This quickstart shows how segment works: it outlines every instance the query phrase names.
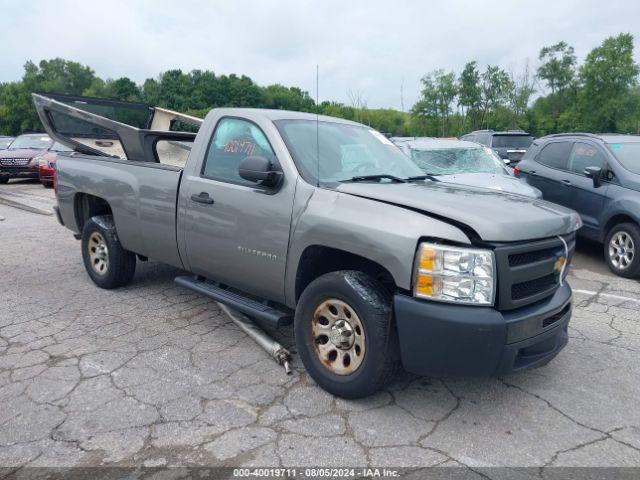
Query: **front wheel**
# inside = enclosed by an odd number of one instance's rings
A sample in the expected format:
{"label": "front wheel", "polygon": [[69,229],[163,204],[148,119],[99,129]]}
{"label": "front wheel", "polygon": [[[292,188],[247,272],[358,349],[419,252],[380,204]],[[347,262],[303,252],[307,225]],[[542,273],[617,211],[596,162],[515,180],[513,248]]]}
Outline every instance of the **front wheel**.
{"label": "front wheel", "polygon": [[339,271],[325,274],[310,283],[301,296],[296,310],[294,327],[296,343],[300,357],[308,372],[318,385],[332,394],[346,398],[357,398],[369,395],[384,387],[391,379],[399,367],[399,350],[396,331],[393,321],[391,298],[379,282],[364,273],[356,271]]}
{"label": "front wheel", "polygon": [[0,177],[0,184],[7,184],[9,181],[9,177],[7,176],[2,176],[4,177]]}
{"label": "front wheel", "polygon": [[637,224],[629,223],[621,223],[613,227],[608,233],[605,240],[604,251],[607,264],[612,272],[620,276],[628,278],[632,278],[636,276],[640,273],[640,229]]}
{"label": "front wheel", "polygon": [[105,289],[111,289],[123,286],[130,282],[135,272],[136,260],[135,254],[124,249],[118,239],[112,215],[94,216],[85,223],[82,233],[82,252],[85,268],[92,281],[98,286]]}

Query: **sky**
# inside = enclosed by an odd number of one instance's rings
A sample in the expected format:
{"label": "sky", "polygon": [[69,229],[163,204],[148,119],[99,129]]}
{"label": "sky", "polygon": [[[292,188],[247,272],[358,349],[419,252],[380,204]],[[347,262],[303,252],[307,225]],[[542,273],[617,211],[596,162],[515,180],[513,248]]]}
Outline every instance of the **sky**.
{"label": "sky", "polygon": [[538,54],[542,47],[563,40],[573,46],[580,61],[607,37],[623,32],[635,34],[635,58],[640,61],[640,2],[633,0],[478,1],[308,0],[207,0],[100,0],[0,0],[0,82],[19,80],[25,62],[60,57],[88,65],[102,78],[128,77],[141,84],[146,79],[172,68],[213,70],[217,74],[245,74],[261,85],[276,83],[300,87],[316,97],[316,64],[319,71],[318,99],[339,101],[349,104],[354,96],[359,96],[371,108],[385,107],[409,110],[419,97],[421,77],[436,69],[459,72],[467,61],[476,60],[481,67],[496,64],[517,74],[527,65],[534,69],[539,65]]}

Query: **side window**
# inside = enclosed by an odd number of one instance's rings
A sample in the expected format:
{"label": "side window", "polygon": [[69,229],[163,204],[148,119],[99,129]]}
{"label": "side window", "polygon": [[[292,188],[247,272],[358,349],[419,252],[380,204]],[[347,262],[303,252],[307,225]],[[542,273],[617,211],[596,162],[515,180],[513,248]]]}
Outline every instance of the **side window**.
{"label": "side window", "polygon": [[486,146],[490,146],[491,139],[491,135],[485,133],[485,134],[476,135],[476,137],[475,141],[481,144]]}
{"label": "side window", "polygon": [[276,157],[266,137],[260,128],[249,121],[232,118],[225,118],[220,120],[215,130],[213,138],[210,144],[202,171],[202,176],[214,179],[247,185],[254,185],[239,176],[239,164],[248,156],[261,156],[270,160],[273,164],[277,164]]}
{"label": "side window", "polygon": [[189,141],[159,140],[156,144],[156,153],[159,163],[184,168],[186,164],[193,142]]}
{"label": "side window", "polygon": [[591,166],[595,167],[604,168],[605,164],[605,158],[601,151],[595,146],[580,142],[576,142],[574,145],[569,158],[568,166],[568,170],[578,174],[583,175],[586,168]]}
{"label": "side window", "polygon": [[109,155],[122,159],[128,158],[119,137],[116,132],[94,124],[87,120],[81,119],[62,113],[51,110],[48,114],[51,124],[57,133],[74,141]]}
{"label": "side window", "polygon": [[536,161],[544,165],[554,168],[565,170],[567,170],[567,166],[573,143],[571,142],[554,142],[545,146],[537,156]]}

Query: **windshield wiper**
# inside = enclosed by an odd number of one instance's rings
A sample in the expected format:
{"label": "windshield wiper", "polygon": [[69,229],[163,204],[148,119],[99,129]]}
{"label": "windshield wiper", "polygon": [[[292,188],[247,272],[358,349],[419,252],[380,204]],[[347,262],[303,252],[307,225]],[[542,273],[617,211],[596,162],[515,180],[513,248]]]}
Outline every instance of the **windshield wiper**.
{"label": "windshield wiper", "polygon": [[349,179],[341,181],[344,182],[359,182],[364,181],[377,180],[388,179],[394,182],[401,183],[406,183],[406,180],[396,176],[388,174],[379,174],[375,175],[356,176]]}
{"label": "windshield wiper", "polygon": [[425,174],[423,175],[407,177],[407,178],[403,180],[411,182],[412,181],[423,180],[428,179],[434,181],[440,181],[437,177],[436,179],[437,174]]}

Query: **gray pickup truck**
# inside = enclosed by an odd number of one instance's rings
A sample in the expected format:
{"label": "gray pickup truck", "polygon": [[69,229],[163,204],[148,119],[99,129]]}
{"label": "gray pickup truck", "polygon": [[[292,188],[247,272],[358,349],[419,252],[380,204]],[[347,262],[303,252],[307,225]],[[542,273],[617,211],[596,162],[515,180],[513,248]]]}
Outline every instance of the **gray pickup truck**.
{"label": "gray pickup truck", "polygon": [[298,112],[226,108],[213,109],[204,120],[140,104],[44,94],[33,96],[39,115],[51,136],[77,152],[57,159],[57,217],[79,239],[87,273],[100,288],[122,287],[133,279],[136,261],[152,258],[190,272],[175,279],[178,283],[210,297],[256,320],[263,326],[277,327],[293,322],[297,351],[308,372],[322,388],[339,396],[353,398],[369,395],[386,384],[400,365],[413,373],[433,375],[497,375],[546,364],[566,345],[572,295],[565,278],[581,220],[574,211],[541,200],[441,182],[426,175],[382,135],[368,127],[346,120]]}

